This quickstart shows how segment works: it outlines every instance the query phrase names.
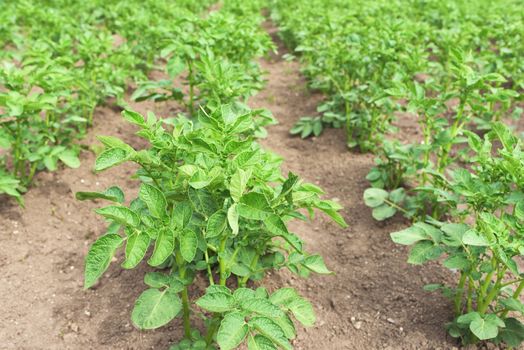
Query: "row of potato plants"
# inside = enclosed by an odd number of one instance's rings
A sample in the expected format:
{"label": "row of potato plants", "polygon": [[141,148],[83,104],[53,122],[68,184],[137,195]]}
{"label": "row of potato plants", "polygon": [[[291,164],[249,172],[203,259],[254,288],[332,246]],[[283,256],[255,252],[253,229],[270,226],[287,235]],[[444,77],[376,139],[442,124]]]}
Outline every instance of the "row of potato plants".
{"label": "row of potato plants", "polygon": [[[520,299],[524,284],[518,262],[524,253],[523,226],[524,218],[522,174],[524,170],[521,139],[502,121],[509,116],[521,117],[522,109],[518,107],[523,86],[523,66],[518,63],[523,51],[522,32],[524,28],[523,16],[514,1],[505,1],[495,4],[484,2],[433,2],[407,3],[403,1],[366,3],[346,0],[342,1],[317,1],[331,8],[319,20],[305,2],[274,1],[274,17],[281,26],[283,39],[298,53],[313,87],[329,95],[319,107],[322,117],[303,119],[291,132],[306,136],[321,133],[323,123],[345,124],[348,132],[348,146],[375,152],[376,164],[367,177],[372,187],[364,192],[364,200],[376,220],[385,220],[400,212],[413,223],[407,229],[390,234],[395,243],[411,246],[408,262],[416,265],[437,259],[458,278],[455,286],[438,283],[425,286],[428,291],[439,290],[452,301],[455,318],[446,325],[449,334],[467,344],[489,341],[506,344],[510,348],[519,346],[524,339],[524,325],[518,317],[524,315],[524,305]],[[406,143],[384,135],[390,131],[396,112],[415,115],[421,136],[420,143]]]}
{"label": "row of potato plants", "polygon": [[286,287],[270,291],[259,284],[270,270],[285,269],[301,277],[308,277],[311,273],[331,274],[320,255],[308,253],[302,240],[287,227],[291,219],[311,220],[319,209],[342,227],[346,226],[337,202],[320,199],[323,191],[315,185],[304,182],[292,172],[283,177],[280,157],[260,147],[256,140],[266,135],[265,126],[274,123],[272,115],[265,109],[250,110],[245,104],[245,100],[263,87],[262,72],[253,60],[274,48],[271,38],[261,28],[261,3],[254,1],[225,1],[219,10],[204,17],[187,16],[180,20],[180,32],[166,34],[160,57],[165,62],[166,80],[142,80],[131,97],[135,100],[174,101],[182,104],[187,112],[174,118],[158,118],[150,112],[146,117],[129,110],[123,112],[124,119],[138,128],[137,135],[148,141],[148,146],[139,150],[114,137],[99,136],[106,149],[96,158],[95,171],[103,171],[126,162],[138,163],[136,177],[140,182],[139,194],[127,204],[123,190],[114,185],[103,192],[77,192],[78,200],[106,200],[112,203],[95,211],[109,222],[107,232],[93,243],[86,257],[85,288],[90,288],[99,280],[121,247],[125,257],[121,268],[132,269],[144,261],[155,270],[144,275],[144,282],[148,287],[136,300],[131,316],[133,324],[140,329],[157,329],[180,317],[185,336],[170,349],[232,349],[245,346],[249,349],[292,349],[291,342],[297,337],[296,320],[305,327],[315,324],[313,306],[293,288]]}
{"label": "row of potato plants", "polygon": [[155,1],[91,1],[78,3],[62,0],[47,1],[14,1],[3,4],[0,16],[0,193],[15,197],[22,205],[22,195],[38,170],[55,170],[60,162],[70,167],[79,167],[78,155],[80,148],[75,141],[84,136],[87,127],[92,124],[95,107],[107,102],[108,98],[112,98],[120,105],[125,105],[124,98],[127,85],[134,80],[144,80],[147,73],[154,65],[154,53],[159,52],[165,45],[166,32],[175,34],[179,28],[176,21],[179,17],[193,16],[209,5],[210,1],[187,2]]}
{"label": "row of potato plants", "polygon": [[[521,58],[524,54],[524,42],[522,38],[524,19],[519,0],[507,0],[495,2],[484,0],[474,2],[460,1],[424,1],[408,2],[404,0],[370,2],[362,0],[316,0],[312,1],[274,0],[272,4],[272,17],[279,26],[282,39],[300,58],[304,73],[309,79],[312,88],[325,93],[329,97],[318,106],[319,117],[308,116],[299,121],[291,131],[304,137],[320,134],[325,126],[344,127],[347,133],[347,145],[351,148],[357,147],[363,151],[376,151],[382,140],[381,135],[394,130],[391,124],[402,105],[384,91],[400,83],[407,83],[416,79],[420,81],[430,80],[446,92],[452,82],[454,59],[454,48],[473,53],[475,70],[482,74],[494,73],[501,74],[507,81],[504,99],[516,100],[518,91],[524,88],[524,69]],[[489,121],[496,120],[501,116],[497,113],[486,113],[474,121],[481,127],[489,127]],[[495,85],[492,95],[500,94]]]}

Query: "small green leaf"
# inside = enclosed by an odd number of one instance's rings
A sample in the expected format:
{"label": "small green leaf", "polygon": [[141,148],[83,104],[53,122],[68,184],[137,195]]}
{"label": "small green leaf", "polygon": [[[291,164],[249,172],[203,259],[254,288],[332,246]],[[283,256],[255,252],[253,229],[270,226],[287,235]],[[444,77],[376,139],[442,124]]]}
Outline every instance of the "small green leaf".
{"label": "small green leaf", "polygon": [[221,350],[229,350],[234,349],[243,342],[247,334],[249,329],[247,325],[243,316],[238,312],[234,312],[232,313],[228,313],[223,319],[220,325],[220,327],[217,333],[217,342]]}
{"label": "small green leaf", "polygon": [[189,229],[184,229],[181,233],[179,238],[180,240],[180,251],[182,256],[187,262],[191,262],[195,257],[198,245],[198,240],[197,236],[195,232]]}
{"label": "small green leaf", "polygon": [[80,161],[77,154],[72,150],[65,150],[58,155],[58,158],[66,165],[71,168],[78,168],[80,165]]}
{"label": "small green leaf", "polygon": [[239,202],[247,186],[247,184],[251,176],[251,170],[245,171],[239,168],[236,173],[232,176],[229,188],[231,196],[235,202]]}
{"label": "small green leaf", "polygon": [[397,209],[386,204],[383,204],[372,209],[372,217],[378,221],[382,221],[391,217],[395,215],[397,211]]}
{"label": "small green leaf", "polygon": [[238,206],[238,211],[239,215],[248,219],[257,220],[264,220],[267,216],[271,214],[271,210],[269,205],[264,195],[260,193],[254,192],[250,192],[242,197]]}
{"label": "small green leaf", "polygon": [[227,225],[227,218],[225,213],[221,210],[216,212],[210,216],[207,223],[206,234],[206,238],[211,238],[216,237],[222,234],[222,232],[226,229]]}
{"label": "small green leaf", "polygon": [[214,292],[212,293],[208,292],[197,300],[196,304],[203,309],[212,312],[218,312],[220,313],[232,310],[235,305],[235,300],[233,296],[229,294],[222,292]]}
{"label": "small green leaf", "polygon": [[160,230],[156,239],[155,246],[152,256],[149,258],[148,263],[152,266],[158,266],[162,264],[173,252],[174,248],[174,242],[175,238],[174,236],[174,232],[168,229]]}
{"label": "small green leaf", "polygon": [[150,212],[154,217],[159,218],[163,218],[166,214],[167,203],[164,194],[157,188],[148,184],[143,183],[140,187],[139,197],[147,206]]}
{"label": "small green leaf", "polygon": [[136,213],[126,207],[120,206],[110,206],[98,209],[95,212],[105,217],[121,224],[133,227],[138,227],[140,223],[140,219]]}
{"label": "small green leaf", "polygon": [[497,337],[500,328],[506,327],[504,323],[499,317],[494,314],[488,314],[483,317],[485,318],[480,317],[476,318],[471,322],[469,327],[473,334],[481,340],[493,339]]}
{"label": "small green leaf", "polygon": [[241,300],[240,305],[243,310],[259,314],[259,315],[268,317],[272,318],[276,318],[281,317],[283,313],[280,308],[272,304],[268,299],[262,298],[256,297],[258,298],[252,298]]}
{"label": "small green leaf", "polygon": [[168,323],[178,315],[182,308],[182,304],[180,299],[176,292],[172,291],[169,288],[162,291],[155,289],[149,289],[143,292],[136,301],[131,317],[134,324],[140,329],[153,329],[158,328]]}
{"label": "small green leaf", "polygon": [[130,159],[130,154],[125,150],[118,148],[112,148],[106,150],[100,154],[97,158],[95,162],[95,171],[100,171],[105,170],[112,167],[120,164]]}
{"label": "small green leaf", "polygon": [[277,350],[277,348],[270,339],[262,335],[258,334],[254,336],[250,335],[249,334],[248,343],[248,350]]}
{"label": "small green leaf", "polygon": [[293,300],[299,297],[298,293],[297,292],[294,288],[288,288],[282,288],[277,290],[271,295],[269,299],[273,304],[278,305],[284,305],[284,306],[291,302]]}
{"label": "small green leaf", "polygon": [[366,189],[363,196],[365,204],[369,207],[374,208],[382,205],[385,201],[388,198],[389,194],[388,192],[382,189],[374,188],[369,188],[367,189]]}
{"label": "small green leaf", "polygon": [[82,201],[84,200],[103,199],[119,203],[123,203],[125,199],[123,191],[117,186],[113,186],[102,192],[77,192],[75,195],[76,199]]}
{"label": "small green leaf", "polygon": [[145,127],[146,125],[144,117],[140,114],[136,112],[128,110],[126,110],[122,112],[122,114],[123,118],[128,121],[136,125],[140,126]]}
{"label": "small green leaf", "polygon": [[478,246],[489,246],[490,244],[488,240],[484,237],[474,230],[467,230],[462,237],[462,242],[467,245]]}
{"label": "small green leaf", "polygon": [[423,229],[419,227],[412,226],[408,228],[400,231],[394,232],[390,234],[391,238],[395,243],[405,245],[411,245],[419,241],[423,240],[427,240],[429,237]]}
{"label": "small green leaf", "polygon": [[191,204],[187,201],[177,203],[172,212],[172,216],[171,220],[176,226],[180,230],[186,227],[189,223],[191,219],[193,212]]}
{"label": "small green leaf", "polygon": [[411,249],[408,260],[408,263],[414,264],[416,265],[421,264],[429,260],[438,258],[442,254],[442,250],[439,246],[435,246],[431,241],[420,241],[414,245]]}
{"label": "small green leaf", "polygon": [[296,298],[287,305],[287,306],[292,312],[295,318],[302,324],[307,327],[313,326],[316,320],[315,314],[312,306],[310,302],[300,297],[301,298]]}
{"label": "small green leaf", "polygon": [[123,268],[130,269],[135,267],[141,262],[145,255],[150,244],[150,237],[145,232],[136,231],[129,236],[126,245],[126,249],[125,251],[126,255],[126,259],[122,265]]}
{"label": "small green leaf", "polygon": [[239,215],[237,209],[237,205],[235,202],[228,210],[227,215],[227,219],[233,235],[234,236],[238,235],[239,231]]}
{"label": "small green leaf", "polygon": [[98,279],[107,269],[114,255],[116,250],[123,242],[123,238],[116,234],[109,234],[101,237],[96,241],[93,244],[90,248],[85,261],[85,273],[84,288],[87,289],[94,285]]}
{"label": "small green leaf", "polygon": [[265,317],[255,317],[249,320],[249,325],[254,328],[264,336],[270,339],[274,343],[283,348],[287,350],[292,350],[292,347],[289,343],[281,327],[273,321]]}
{"label": "small green leaf", "polygon": [[499,337],[509,346],[517,348],[524,340],[524,325],[518,320],[514,318],[508,318],[504,320],[504,322],[506,327],[499,330]]}
{"label": "small green leaf", "polygon": [[313,255],[306,257],[302,262],[303,265],[310,270],[316,273],[323,274],[333,274],[333,272],[329,270],[326,266],[324,262],[324,259],[319,255]]}

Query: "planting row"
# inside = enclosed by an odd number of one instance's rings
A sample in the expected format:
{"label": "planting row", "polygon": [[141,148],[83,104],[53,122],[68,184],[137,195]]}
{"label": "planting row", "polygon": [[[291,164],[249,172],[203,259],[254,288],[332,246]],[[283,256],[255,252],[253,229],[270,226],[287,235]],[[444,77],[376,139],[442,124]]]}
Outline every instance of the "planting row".
{"label": "planting row", "polygon": [[[313,2],[327,9],[319,15],[311,1],[283,1],[274,2],[273,16],[281,27],[281,35],[300,57],[312,87],[325,92],[328,98],[318,107],[321,117],[302,119],[291,131],[302,136],[319,135],[325,125],[346,126],[348,146],[376,153],[376,165],[367,176],[371,186],[364,194],[364,200],[376,220],[384,220],[400,213],[413,222],[408,229],[390,234],[394,242],[412,246],[408,260],[411,264],[421,264],[430,260],[441,260],[453,273],[458,272],[457,285],[430,284],[425,287],[428,291],[441,290],[452,302],[456,317],[446,325],[450,335],[467,344],[488,340],[514,347],[524,341],[524,325],[516,318],[524,312],[524,305],[519,298],[524,286],[516,260],[523,254],[524,196],[522,142],[503,121],[510,116],[520,119],[524,71],[521,61],[524,51],[524,17],[516,1],[488,2],[434,2],[380,1],[371,3],[351,0]],[[412,143],[401,142],[389,136],[394,118],[405,118],[410,115],[416,117],[421,138]]]}
{"label": "planting row", "polygon": [[[296,321],[307,327],[315,323],[314,307],[293,288],[283,288],[270,292],[262,286],[256,288],[270,270],[286,269],[303,278],[313,273],[331,274],[320,255],[308,253],[298,235],[289,231],[287,222],[293,219],[308,220],[313,218],[315,209],[322,211],[342,227],[346,226],[338,203],[320,198],[323,192],[318,186],[302,182],[296,174],[281,175],[281,157],[261,148],[256,140],[266,135],[265,127],[275,121],[267,110],[249,110],[245,100],[263,87],[262,73],[255,59],[274,47],[269,37],[261,28],[260,5],[255,1],[226,1],[219,10],[203,18],[195,16],[180,20],[180,30],[160,51],[169,79],[138,82],[138,87],[130,97],[135,100],[175,101],[185,107],[186,113],[173,118],[158,118],[150,112],[146,117],[128,110],[123,112],[124,119],[139,128],[137,135],[149,142],[148,147],[138,150],[114,137],[98,136],[106,148],[96,158],[95,171],[103,171],[126,162],[135,162],[139,167],[135,177],[140,181],[139,195],[128,202],[122,189],[114,186],[103,192],[77,192],[78,200],[105,200],[112,203],[96,211],[109,222],[107,232],[93,243],[86,258],[85,288],[96,285],[121,247],[125,257],[121,268],[133,269],[143,262],[157,270],[144,275],[144,283],[149,287],[137,299],[131,314],[132,323],[141,330],[159,328],[180,317],[185,336],[170,349],[234,349],[244,344],[249,349],[292,349],[291,341],[297,336]],[[196,300],[190,300],[190,294],[200,294]],[[203,284],[207,285],[206,291],[197,289]],[[195,315],[204,321],[195,323]]]}
{"label": "planting row", "polygon": [[[198,14],[209,5],[209,1],[190,2],[150,1],[145,3],[134,1],[90,2],[79,4],[59,0],[44,3],[32,2],[9,2],[0,15],[3,20],[0,29],[1,62],[0,77],[0,192],[13,196],[22,203],[22,196],[37,170],[56,170],[59,161],[71,167],[78,167],[79,146],[74,142],[85,134],[86,128],[92,124],[95,106],[106,103],[110,97],[120,106],[125,107],[126,86],[133,82],[140,86],[131,97],[136,100],[150,99],[157,100],[173,99],[182,102],[191,117],[199,104],[236,101],[251,95],[263,86],[261,71],[253,59],[267,52],[273,46],[269,36],[259,28],[261,17],[254,6],[239,7],[232,1],[228,1],[220,10],[203,15]],[[169,79],[153,82],[148,81],[147,74],[159,64],[166,64]]]}

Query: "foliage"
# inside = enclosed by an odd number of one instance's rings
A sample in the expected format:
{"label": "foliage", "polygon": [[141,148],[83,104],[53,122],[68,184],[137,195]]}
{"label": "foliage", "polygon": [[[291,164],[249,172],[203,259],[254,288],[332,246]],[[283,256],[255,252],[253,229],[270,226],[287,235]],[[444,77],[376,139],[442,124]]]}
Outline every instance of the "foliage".
{"label": "foliage", "polygon": [[[151,143],[149,148],[137,151],[119,139],[108,137],[99,138],[107,148],[96,159],[95,170],[101,171],[128,161],[136,162],[140,167],[136,174],[141,183],[139,194],[129,205],[124,205],[124,193],[115,186],[102,193],[77,193],[79,199],[101,198],[114,203],[96,211],[110,222],[107,232],[92,245],[86,258],[85,287],[90,288],[105,271],[116,251],[125,244],[125,260],[121,266],[127,269],[136,267],[152,249],[147,264],[167,271],[147,273],[144,281],[150,287],[137,300],[132,315],[133,324],[142,329],[159,328],[182,314],[186,339],[173,349],[191,348],[200,349],[210,348],[216,344],[222,349],[232,349],[247,342],[249,348],[291,348],[290,342],[296,335],[291,316],[307,327],[314,323],[313,307],[292,288],[283,288],[269,294],[265,288],[252,289],[247,282],[261,280],[268,270],[285,268],[305,278],[311,273],[330,274],[321,256],[305,252],[303,241],[288,229],[287,222],[293,218],[305,220],[304,208],[312,218],[314,209],[320,209],[343,227],[345,222],[338,212],[341,208],[336,202],[319,199],[323,191],[312,184],[304,183],[293,173],[284,178],[280,172],[281,159],[260,147],[254,140],[259,126],[260,111],[234,104],[203,108],[195,121],[180,118],[172,122],[172,130],[165,130],[162,121],[150,113],[146,119],[136,113],[125,110],[123,118],[139,127],[138,135]],[[188,291],[200,271],[208,277],[209,288],[195,303],[206,314],[207,333],[203,336],[191,330],[190,313],[197,309],[188,298]]]}
{"label": "foliage", "polygon": [[408,2],[404,1],[320,0],[308,1],[281,0],[272,2],[272,17],[279,25],[284,42],[298,54],[305,74],[309,78],[311,87],[325,93],[326,99],[319,108],[321,123],[310,120],[302,120],[293,128],[293,132],[305,136],[311,135],[314,124],[318,135],[325,126],[345,126],[347,134],[347,143],[350,148],[358,147],[363,151],[377,152],[381,146],[383,135],[392,131],[391,123],[395,118],[395,112],[401,109],[401,102],[385,92],[397,85],[430,80],[445,91],[449,88],[455,74],[456,50],[474,53],[472,57],[474,68],[482,76],[496,72],[506,79],[507,88],[511,87],[514,91],[505,90],[500,96],[495,88],[490,92],[497,97],[485,103],[489,108],[475,119],[480,126],[489,128],[489,121],[500,119],[518,97],[517,90],[524,88],[524,70],[521,61],[524,50],[522,35],[524,21],[520,1],[510,0],[495,2],[485,0],[473,2],[461,1],[424,1]]}

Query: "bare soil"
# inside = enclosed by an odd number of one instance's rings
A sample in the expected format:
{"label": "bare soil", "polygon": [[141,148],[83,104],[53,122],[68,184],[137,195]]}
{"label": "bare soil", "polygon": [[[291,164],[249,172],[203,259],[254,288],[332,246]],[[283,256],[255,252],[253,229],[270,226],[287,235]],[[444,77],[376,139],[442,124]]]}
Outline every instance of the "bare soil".
{"label": "bare soil", "polygon": [[[279,53],[261,61],[269,79],[266,89],[251,99],[251,106],[269,108],[281,123],[269,129],[269,137],[261,143],[285,158],[285,171],[292,171],[327,190],[326,197],[341,201],[345,208],[344,215],[350,227],[342,230],[321,215],[314,223],[293,222],[291,229],[305,239],[310,251],[321,253],[336,275],[302,281],[284,271],[273,272],[264,283],[272,288],[292,285],[312,301],[316,308],[318,319],[316,327],[300,330],[295,349],[313,350],[328,349],[453,349],[459,347],[447,335],[442,325],[452,317],[450,303],[440,295],[426,293],[421,289],[425,284],[453,278],[437,264],[411,266],[406,263],[407,251],[391,242],[388,233],[403,228],[406,224],[398,218],[382,224],[375,222],[361,199],[367,184],[365,177],[373,162],[372,155],[348,152],[342,130],[327,130],[321,137],[303,140],[289,136],[288,129],[302,116],[313,115],[322,96],[308,91],[297,62],[286,62],[281,56],[287,51],[280,45]],[[90,243],[104,232],[105,222],[92,211],[102,203],[80,202],[74,199],[74,192],[85,190],[102,190],[114,184],[121,186],[130,197],[136,194],[138,182],[130,178],[135,169],[130,164],[99,174],[92,173],[95,156],[92,152],[84,151],[80,169],[64,169],[55,173],[39,173],[35,185],[25,197],[27,207],[23,209],[4,197],[0,199],[0,340],[0,349],[164,349],[181,337],[181,323],[177,320],[158,330],[144,332],[136,330],[129,320],[134,301],[145,287],[142,281],[147,266],[128,271],[120,268],[121,256],[111,266],[99,283],[91,290],[83,290],[83,261]],[[134,128],[123,121],[118,112],[109,108],[98,108],[95,119],[96,123],[84,143],[88,145],[96,143],[94,136],[100,134],[118,136],[137,147],[144,146],[134,134]],[[175,116],[176,106],[144,102],[132,106],[139,112],[154,111],[158,116]],[[401,128],[404,138],[409,138],[411,128]],[[268,24],[267,28],[275,38],[275,28]]]}

